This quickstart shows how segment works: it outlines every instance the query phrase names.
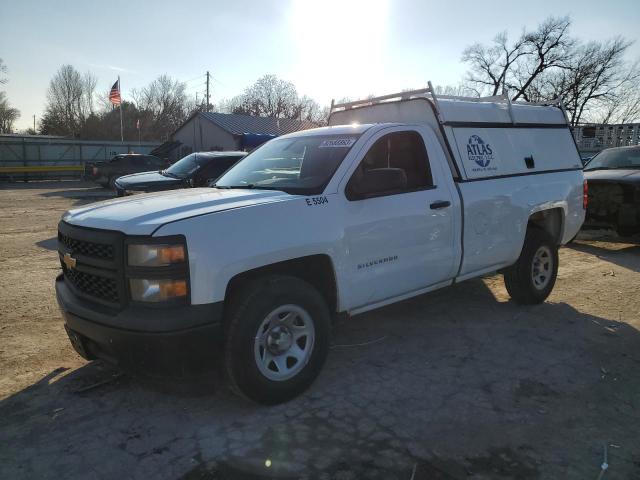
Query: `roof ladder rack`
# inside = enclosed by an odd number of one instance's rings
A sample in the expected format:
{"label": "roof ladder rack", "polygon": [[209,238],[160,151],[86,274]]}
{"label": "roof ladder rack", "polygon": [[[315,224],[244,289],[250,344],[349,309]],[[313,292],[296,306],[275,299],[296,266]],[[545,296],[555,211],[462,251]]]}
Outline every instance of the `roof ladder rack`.
{"label": "roof ladder rack", "polygon": [[507,103],[509,116],[513,125],[515,125],[516,121],[513,112],[512,102],[508,93],[509,92],[504,92],[503,94],[505,98]]}
{"label": "roof ladder rack", "polygon": [[343,111],[366,106],[370,106],[386,102],[395,99],[406,100],[414,98],[423,98],[429,95],[433,101],[437,114],[438,119],[442,124],[443,120],[442,115],[436,95],[433,87],[431,81],[428,81],[428,87],[420,89],[404,91],[381,96],[342,103],[336,103],[332,98],[330,109],[330,114],[336,111]]}
{"label": "roof ladder rack", "polygon": [[436,114],[438,121],[442,124],[444,123],[444,119],[442,115],[438,100],[436,96],[435,90],[432,85],[431,81],[429,79],[428,84],[428,89],[431,94],[436,112]]}
{"label": "roof ladder rack", "polygon": [[445,121],[440,105],[440,100],[455,100],[473,102],[481,102],[502,103],[506,104],[511,122],[515,126],[517,123],[514,114],[513,105],[550,106],[557,106],[562,112],[567,124],[569,124],[567,113],[561,98],[559,97],[552,101],[535,102],[521,101],[512,101],[507,91],[500,95],[482,97],[471,97],[451,95],[437,95],[431,81],[428,81],[428,88],[399,92],[376,97],[341,103],[336,103],[332,98],[329,114],[339,111],[343,111],[385,103],[395,100],[407,100],[415,98],[424,98],[429,97],[435,109],[436,116],[438,120],[442,125]]}

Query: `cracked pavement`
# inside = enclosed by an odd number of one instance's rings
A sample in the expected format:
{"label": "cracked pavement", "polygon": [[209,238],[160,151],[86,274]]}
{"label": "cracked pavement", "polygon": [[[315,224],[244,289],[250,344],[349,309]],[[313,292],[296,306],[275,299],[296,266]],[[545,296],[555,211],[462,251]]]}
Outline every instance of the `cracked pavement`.
{"label": "cracked pavement", "polygon": [[52,292],[57,258],[45,241],[55,235],[55,223],[73,199],[55,193],[69,187],[52,184],[2,190],[3,266],[0,338],[0,477],[4,478],[335,479],[598,478],[604,445],[608,446],[609,466],[605,479],[640,478],[640,331],[640,245],[603,233],[581,235],[577,243],[561,250],[558,282],[548,303],[524,308],[509,302],[500,275],[474,280],[336,323],[332,348],[323,372],[308,392],[288,403],[273,407],[259,406],[233,396],[216,373],[187,385],[120,376],[100,362],[88,363],[77,357],[66,338]]}

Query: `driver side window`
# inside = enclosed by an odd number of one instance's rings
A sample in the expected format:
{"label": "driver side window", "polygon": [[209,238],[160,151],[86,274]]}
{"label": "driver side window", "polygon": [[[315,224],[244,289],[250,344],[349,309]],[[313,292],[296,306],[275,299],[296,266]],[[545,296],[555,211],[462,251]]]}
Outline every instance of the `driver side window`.
{"label": "driver side window", "polygon": [[[412,131],[390,133],[382,137],[369,149],[349,180],[346,191],[347,199],[352,200],[404,193],[433,187],[432,175],[426,150],[422,137],[418,132]],[[368,192],[363,196],[362,191]],[[402,181],[396,181],[399,177]]]}

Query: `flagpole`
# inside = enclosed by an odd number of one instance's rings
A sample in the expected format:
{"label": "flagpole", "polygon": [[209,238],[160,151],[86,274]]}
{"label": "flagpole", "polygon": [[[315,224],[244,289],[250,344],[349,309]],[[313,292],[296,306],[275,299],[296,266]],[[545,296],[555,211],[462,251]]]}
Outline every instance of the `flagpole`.
{"label": "flagpole", "polygon": [[124,143],[123,132],[123,119],[122,106],[123,108],[122,99],[122,92],[120,80],[120,76],[118,76],[118,85],[120,97],[120,117],[121,137],[121,142]]}

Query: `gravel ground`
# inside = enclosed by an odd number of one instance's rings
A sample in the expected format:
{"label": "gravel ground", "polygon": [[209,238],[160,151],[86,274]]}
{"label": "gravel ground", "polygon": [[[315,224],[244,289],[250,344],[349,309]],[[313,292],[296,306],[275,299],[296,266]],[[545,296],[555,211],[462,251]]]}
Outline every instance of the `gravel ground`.
{"label": "gravel ground", "polygon": [[500,275],[474,280],[340,322],[334,330],[334,344],[322,375],[308,392],[294,401],[275,407],[258,406],[234,397],[214,375],[197,386],[154,384],[120,375],[99,362],[87,363],[76,355],[65,336],[52,285],[59,270],[55,248],[56,225],[64,209],[102,197],[106,193],[78,182],[0,185],[0,266],[0,478],[115,478],[264,479],[268,478],[385,479],[597,479],[606,446],[609,466],[604,479],[640,478],[640,246],[640,242],[620,239],[610,232],[586,232],[575,243],[561,250],[559,278],[552,296],[543,306],[521,307],[509,302]]}

